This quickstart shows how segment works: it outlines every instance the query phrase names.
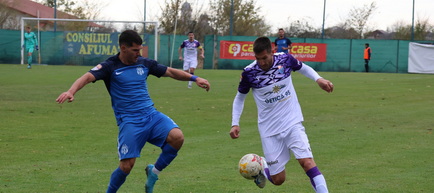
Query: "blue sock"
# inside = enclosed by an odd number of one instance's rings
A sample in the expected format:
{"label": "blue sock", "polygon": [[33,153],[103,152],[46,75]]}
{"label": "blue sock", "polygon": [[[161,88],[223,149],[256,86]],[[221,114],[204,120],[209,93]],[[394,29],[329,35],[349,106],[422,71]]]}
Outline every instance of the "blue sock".
{"label": "blue sock", "polygon": [[28,56],[28,64],[31,65],[32,61],[32,56]]}
{"label": "blue sock", "polygon": [[162,152],[157,160],[155,164],[155,168],[160,171],[161,171],[169,165],[176,157],[179,150],[178,150],[174,148],[170,145],[169,144],[165,144],[162,148]]}
{"label": "blue sock", "polygon": [[316,166],[306,172],[306,173],[310,179],[312,186],[317,193],[327,193],[328,191],[328,190],[324,176],[322,174]]}
{"label": "blue sock", "polygon": [[108,186],[107,193],[115,193],[125,181],[128,174],[124,172],[118,167],[112,174],[110,180],[110,182]]}

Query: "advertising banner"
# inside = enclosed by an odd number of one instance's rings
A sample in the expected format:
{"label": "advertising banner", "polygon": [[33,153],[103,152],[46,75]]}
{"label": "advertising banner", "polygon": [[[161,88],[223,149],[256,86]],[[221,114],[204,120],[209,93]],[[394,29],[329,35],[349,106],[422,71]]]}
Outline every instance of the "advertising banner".
{"label": "advertising banner", "polygon": [[[64,34],[64,53],[66,56],[81,55],[106,55],[108,56],[115,55],[119,52],[118,39],[120,33],[99,33],[83,32],[79,32],[65,31]],[[142,46],[147,46],[148,35],[145,36],[141,35],[143,42]]]}
{"label": "advertising banner", "polygon": [[[228,59],[251,60],[255,60],[253,49],[253,41],[220,41],[220,59]],[[327,45],[320,43],[292,43],[292,47],[290,53],[296,58],[301,61],[322,62],[326,62]],[[272,47],[274,51],[274,44],[273,42]]]}

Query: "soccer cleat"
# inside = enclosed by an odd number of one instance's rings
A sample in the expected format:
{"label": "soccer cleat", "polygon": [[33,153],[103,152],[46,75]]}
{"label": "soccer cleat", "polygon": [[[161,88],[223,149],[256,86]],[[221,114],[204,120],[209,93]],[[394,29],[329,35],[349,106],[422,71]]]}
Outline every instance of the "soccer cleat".
{"label": "soccer cleat", "polygon": [[27,69],[31,69],[31,65],[29,64],[27,67]]}
{"label": "soccer cleat", "polygon": [[260,188],[264,188],[266,184],[266,180],[267,180],[263,173],[261,172],[263,171],[261,171],[258,176],[254,179],[255,184]]}
{"label": "soccer cleat", "polygon": [[154,167],[154,165],[150,164],[146,167],[145,172],[146,170],[147,180],[145,186],[145,192],[148,193],[152,193],[155,184],[158,179],[158,175],[152,172],[152,170]]}
{"label": "soccer cleat", "polygon": [[191,89],[192,88],[192,84],[191,80],[188,84],[188,88]]}

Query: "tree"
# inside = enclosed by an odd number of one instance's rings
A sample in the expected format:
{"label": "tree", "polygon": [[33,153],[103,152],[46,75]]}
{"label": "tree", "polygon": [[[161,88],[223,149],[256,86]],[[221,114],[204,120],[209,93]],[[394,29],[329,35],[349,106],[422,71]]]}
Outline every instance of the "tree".
{"label": "tree", "polygon": [[284,28],[289,37],[309,38],[319,38],[321,33],[319,28],[316,28],[311,25],[307,19],[302,19],[300,20],[292,21],[289,27],[286,27]]}
{"label": "tree", "polygon": [[[188,32],[193,31],[195,34],[195,38],[199,40],[199,41],[203,41],[205,35],[211,34],[213,30],[210,25],[210,17],[206,14],[201,14],[203,8],[203,4],[199,5],[198,3],[192,5],[191,3],[185,2],[181,5],[181,0],[172,0],[168,3],[167,0],[164,8],[162,8],[162,15],[159,20],[160,22],[160,28],[162,31],[162,33],[166,33],[171,34],[176,32],[176,34],[186,35]],[[176,25],[176,31],[175,28],[175,22],[177,22]]]}
{"label": "tree", "polygon": [[391,30],[393,34],[393,39],[408,40],[410,40],[411,34],[411,25],[406,24],[402,21],[397,21],[392,25]]}
{"label": "tree", "polygon": [[162,14],[160,18],[159,19],[160,23],[160,27],[162,31],[162,33],[167,33],[169,34],[174,32],[175,30],[175,22],[177,22],[178,18],[178,11],[180,10],[181,0],[171,0],[169,3],[168,0],[165,0],[165,8],[161,7],[162,11]]}
{"label": "tree", "polygon": [[[434,30],[434,25],[430,24],[428,19],[418,19],[414,27],[414,40],[426,40],[428,35]],[[396,21],[391,28],[391,30],[394,35],[393,34],[393,39],[407,40],[411,40],[411,25],[409,24],[405,24],[405,22],[401,21]]]}
{"label": "tree", "polygon": [[415,26],[414,31],[414,40],[425,40],[427,36],[430,32],[431,31],[433,31],[434,27],[434,26],[429,24],[429,20],[427,19],[418,19]]}
{"label": "tree", "polygon": [[377,8],[375,2],[372,2],[372,3],[368,5],[366,4],[362,7],[356,8],[358,7],[353,7],[350,11],[348,17],[348,19],[344,22],[349,26],[347,27],[352,28],[354,29],[358,32],[359,36],[359,38],[363,38],[363,33],[364,31],[369,18]]}
{"label": "tree", "polygon": [[[256,36],[261,36],[266,34],[269,30],[271,26],[266,24],[263,16],[259,15],[260,8],[256,7],[254,0],[234,0],[233,11],[233,35]],[[229,35],[230,33],[231,0],[211,0],[210,4],[211,20],[211,26],[215,29],[215,34],[220,35]]]}

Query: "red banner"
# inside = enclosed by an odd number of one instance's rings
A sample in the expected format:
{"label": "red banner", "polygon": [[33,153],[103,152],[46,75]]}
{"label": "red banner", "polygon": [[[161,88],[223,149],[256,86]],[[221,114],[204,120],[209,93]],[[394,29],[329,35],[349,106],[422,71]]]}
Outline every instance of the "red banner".
{"label": "red banner", "polygon": [[[251,60],[255,60],[253,49],[253,42],[249,41],[220,41],[220,59],[230,59]],[[301,61],[322,62],[326,62],[327,45],[322,43],[292,43],[292,47],[290,53],[296,58]],[[274,42],[272,46],[274,50]]]}

